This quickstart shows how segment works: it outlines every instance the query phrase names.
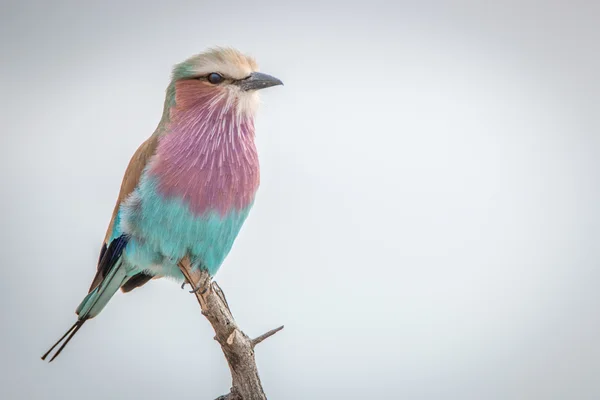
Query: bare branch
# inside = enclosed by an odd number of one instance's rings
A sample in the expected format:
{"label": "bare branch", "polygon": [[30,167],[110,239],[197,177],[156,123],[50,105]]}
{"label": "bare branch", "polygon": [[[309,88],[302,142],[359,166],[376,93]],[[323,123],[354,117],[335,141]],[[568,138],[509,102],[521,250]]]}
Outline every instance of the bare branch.
{"label": "bare branch", "polygon": [[270,331],[252,340],[237,326],[223,292],[216,282],[212,282],[210,275],[205,271],[192,269],[190,261],[187,257],[180,261],[179,267],[186,279],[192,287],[192,291],[195,295],[200,305],[203,314],[211,324],[215,332],[215,339],[220,345],[230,368],[232,379],[232,387],[229,394],[220,397],[216,400],[266,400],[257,369],[254,353],[254,346],[281,330],[283,326]]}
{"label": "bare branch", "polygon": [[283,329],[284,327],[283,325],[279,327],[271,330],[262,335],[259,336],[252,340],[252,348],[256,347],[255,346],[271,336],[272,336]]}

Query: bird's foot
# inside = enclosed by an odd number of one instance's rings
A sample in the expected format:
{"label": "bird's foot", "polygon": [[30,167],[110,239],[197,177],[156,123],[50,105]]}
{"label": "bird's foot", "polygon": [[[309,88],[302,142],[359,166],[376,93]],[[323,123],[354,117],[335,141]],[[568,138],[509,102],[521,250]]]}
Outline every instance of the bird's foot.
{"label": "bird's foot", "polygon": [[209,276],[204,279],[204,280],[197,282],[198,287],[193,287],[196,286],[188,281],[186,282],[189,283],[193,290],[192,289],[189,293],[195,294],[199,292],[201,293],[198,293],[202,296],[210,289],[211,285],[211,280],[210,276]]}
{"label": "bird's foot", "polygon": [[[199,292],[202,288],[201,286],[200,286],[188,292],[190,293],[194,293],[194,294]],[[201,296],[205,294],[208,290],[208,288],[204,288],[204,290],[203,290],[199,293]]]}
{"label": "bird's foot", "polygon": [[209,310],[208,309],[207,299],[212,290],[211,279],[212,277],[208,276],[204,279],[202,279],[196,283],[189,283],[193,290],[189,291],[189,293],[195,294],[200,304],[203,311]]}

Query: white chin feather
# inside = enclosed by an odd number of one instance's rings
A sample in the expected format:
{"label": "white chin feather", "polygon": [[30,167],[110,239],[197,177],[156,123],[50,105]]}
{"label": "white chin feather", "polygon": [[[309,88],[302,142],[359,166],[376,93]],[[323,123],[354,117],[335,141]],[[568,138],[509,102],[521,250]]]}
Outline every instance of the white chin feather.
{"label": "white chin feather", "polygon": [[258,93],[255,91],[244,91],[234,86],[228,88],[229,93],[227,94],[228,98],[228,103],[232,104],[237,103],[237,107],[236,111],[239,117],[253,118],[257,111],[260,101]]}

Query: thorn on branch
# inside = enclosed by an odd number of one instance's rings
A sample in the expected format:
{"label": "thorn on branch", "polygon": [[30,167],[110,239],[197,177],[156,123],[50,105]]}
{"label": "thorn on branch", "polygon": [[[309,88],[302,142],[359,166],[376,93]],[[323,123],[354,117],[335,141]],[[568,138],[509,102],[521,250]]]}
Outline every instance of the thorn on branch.
{"label": "thorn on branch", "polygon": [[231,316],[233,316],[226,298],[224,293],[216,281],[212,281],[213,289],[215,292],[219,297],[224,304],[226,308],[229,312]]}
{"label": "thorn on branch", "polygon": [[264,334],[257,337],[251,341],[252,348],[266,339],[272,336],[283,329],[284,327],[283,325],[279,327],[269,331]]}

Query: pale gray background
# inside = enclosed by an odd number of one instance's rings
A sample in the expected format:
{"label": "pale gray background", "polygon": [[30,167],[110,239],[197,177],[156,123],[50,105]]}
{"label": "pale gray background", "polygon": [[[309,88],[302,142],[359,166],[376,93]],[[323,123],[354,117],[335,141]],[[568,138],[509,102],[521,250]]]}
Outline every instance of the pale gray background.
{"label": "pale gray background", "polygon": [[3,2],[0,12],[1,70],[2,241],[0,399],[211,399],[228,391],[230,373],[193,296],[167,281],[152,283],[131,295],[118,294],[99,317],[86,325],[55,364],[44,364],[38,357],[75,320],[74,309],[84,295],[94,273],[97,255],[129,156],[157,125],[172,65],[212,45],[231,45],[256,56],[264,71],[280,77],[287,85],[265,91],[257,125],[263,180],[254,209],[218,276],[240,325],[252,336],[283,323],[287,328],[258,348],[258,364],[270,399],[600,399],[600,270],[599,87],[600,53],[599,2],[547,2],[303,2],[299,4],[213,1]]}

